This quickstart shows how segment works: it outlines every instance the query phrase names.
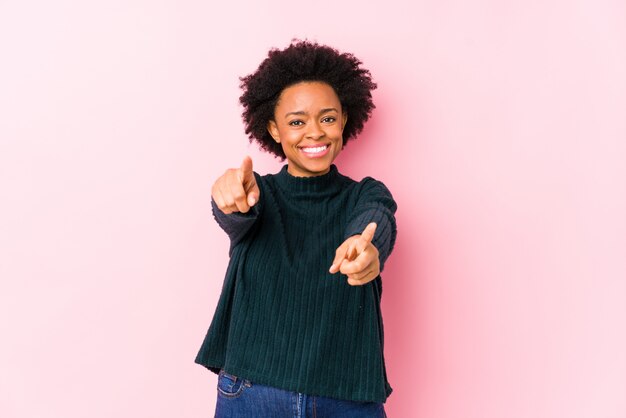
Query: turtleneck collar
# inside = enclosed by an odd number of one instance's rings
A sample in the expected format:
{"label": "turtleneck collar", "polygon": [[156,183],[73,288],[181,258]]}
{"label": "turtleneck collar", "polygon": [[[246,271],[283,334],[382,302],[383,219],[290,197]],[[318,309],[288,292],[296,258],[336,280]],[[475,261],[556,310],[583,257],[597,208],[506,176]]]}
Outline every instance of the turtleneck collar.
{"label": "turtleneck collar", "polygon": [[275,176],[277,183],[281,188],[288,192],[295,194],[305,193],[304,194],[333,192],[340,188],[340,184],[339,179],[340,175],[336,166],[331,164],[329,172],[323,175],[307,177],[300,177],[294,176],[288,172],[288,166],[286,163],[282,168]]}

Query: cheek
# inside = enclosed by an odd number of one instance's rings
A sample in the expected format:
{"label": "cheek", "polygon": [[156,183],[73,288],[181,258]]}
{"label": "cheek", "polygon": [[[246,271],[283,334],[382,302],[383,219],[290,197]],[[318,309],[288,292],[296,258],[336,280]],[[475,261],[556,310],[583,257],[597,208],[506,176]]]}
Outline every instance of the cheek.
{"label": "cheek", "polygon": [[299,140],[299,135],[298,133],[291,130],[284,130],[281,134],[281,142],[283,145],[283,147],[293,147]]}
{"label": "cheek", "polygon": [[338,139],[342,139],[343,132],[343,128],[339,125],[334,129],[333,134],[333,136]]}
{"label": "cheek", "polygon": [[294,152],[294,141],[290,139],[292,138],[287,137],[283,137],[280,144],[285,154],[289,154]]}

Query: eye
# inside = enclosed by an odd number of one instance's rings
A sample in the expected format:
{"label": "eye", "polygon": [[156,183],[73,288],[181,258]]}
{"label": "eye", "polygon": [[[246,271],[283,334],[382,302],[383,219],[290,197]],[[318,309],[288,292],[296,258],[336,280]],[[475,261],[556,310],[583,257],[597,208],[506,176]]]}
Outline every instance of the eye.
{"label": "eye", "polygon": [[292,120],[294,121],[290,121],[289,124],[291,126],[300,126],[304,124],[304,122],[300,120]]}
{"label": "eye", "polygon": [[336,121],[336,118],[331,116],[327,116],[322,119],[322,122],[327,123],[331,123]]}

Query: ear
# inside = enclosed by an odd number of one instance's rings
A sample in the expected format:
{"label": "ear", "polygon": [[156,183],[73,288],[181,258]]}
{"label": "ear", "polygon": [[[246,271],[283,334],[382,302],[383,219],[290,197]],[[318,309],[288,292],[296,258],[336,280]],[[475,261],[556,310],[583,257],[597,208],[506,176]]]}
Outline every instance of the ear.
{"label": "ear", "polygon": [[278,130],[276,122],[274,120],[270,120],[267,125],[267,129],[270,134],[277,143],[280,143],[279,130]]}
{"label": "ear", "polygon": [[343,121],[342,124],[342,132],[343,130],[344,129],[347,122],[348,115],[347,112],[342,112]]}

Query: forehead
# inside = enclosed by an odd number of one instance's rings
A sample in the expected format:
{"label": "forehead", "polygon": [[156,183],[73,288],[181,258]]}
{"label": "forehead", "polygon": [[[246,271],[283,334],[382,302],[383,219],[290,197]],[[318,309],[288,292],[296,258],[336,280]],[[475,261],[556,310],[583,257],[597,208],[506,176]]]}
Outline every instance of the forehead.
{"label": "forehead", "polygon": [[327,83],[316,81],[305,81],[293,85],[286,88],[282,91],[276,106],[281,108],[290,107],[300,107],[305,108],[318,106],[323,107],[334,107],[339,106],[339,99],[333,88]]}

